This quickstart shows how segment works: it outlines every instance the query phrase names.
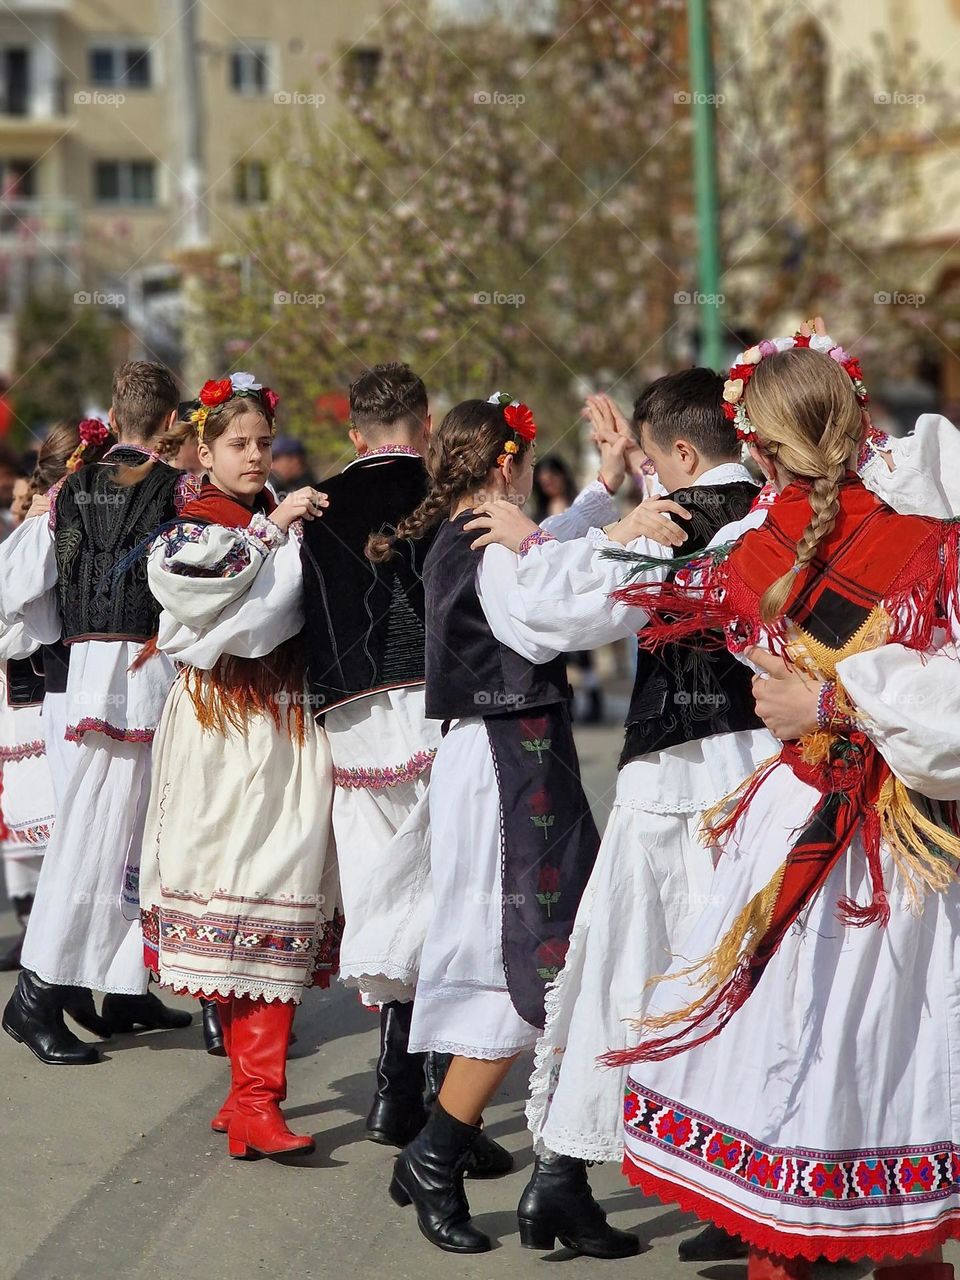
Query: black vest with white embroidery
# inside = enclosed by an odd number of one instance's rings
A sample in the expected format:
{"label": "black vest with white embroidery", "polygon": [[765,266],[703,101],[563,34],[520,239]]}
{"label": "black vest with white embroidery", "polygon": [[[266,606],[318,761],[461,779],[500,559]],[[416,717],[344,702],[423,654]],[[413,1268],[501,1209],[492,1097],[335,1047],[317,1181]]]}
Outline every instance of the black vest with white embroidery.
{"label": "black vest with white embroidery", "polygon": [[143,545],[160,526],[175,516],[175,492],[182,473],[159,461],[140,482],[123,487],[115,482],[118,465],[136,466],[146,461],[143,451],[120,446],[110,452],[110,462],[86,465],[67,478],[56,497],[54,546],[58,575],[58,593],[64,643],[94,640],[145,642],[157,634],[160,607],[148,588],[146,555],[135,556],[129,567],[119,570],[120,561]]}
{"label": "black vest with white embroidery", "polygon": [[451,521],[444,521],[435,536],[424,566],[427,631],[426,650],[426,716],[441,720],[516,713],[566,701],[570,695],[563,655],[542,664],[534,664],[495,637],[485,617],[477,591],[477,575],[483,551],[470,549],[477,533],[465,533],[462,525],[473,517],[470,511]]}
{"label": "black vest with white embroidery", "polygon": [[[756,714],[749,669],[725,649],[698,647],[695,642],[668,644],[654,654],[639,647],[636,676],[626,723],[625,741],[619,764],[620,769],[638,757],[718,734],[750,730],[763,727]],[[668,497],[691,513],[690,521],[676,520],[689,538],[679,550],[684,555],[706,548],[721,527],[746,517],[759,492],[754,484],[744,481],[727,484],[696,486],[671,493]]]}

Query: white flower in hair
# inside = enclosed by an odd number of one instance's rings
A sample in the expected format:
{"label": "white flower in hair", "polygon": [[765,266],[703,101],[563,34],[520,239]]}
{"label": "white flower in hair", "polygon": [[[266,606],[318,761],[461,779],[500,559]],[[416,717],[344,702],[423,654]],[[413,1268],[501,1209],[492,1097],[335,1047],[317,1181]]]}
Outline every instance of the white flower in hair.
{"label": "white flower in hair", "polygon": [[520,402],[512,398],[509,393],[498,391],[492,394],[488,399],[487,403],[505,407],[509,405],[518,406]]}
{"label": "white flower in hair", "polygon": [[231,375],[230,379],[232,387],[235,392],[246,391],[257,391],[262,389],[262,384],[256,381],[253,374],[245,372],[238,372]]}

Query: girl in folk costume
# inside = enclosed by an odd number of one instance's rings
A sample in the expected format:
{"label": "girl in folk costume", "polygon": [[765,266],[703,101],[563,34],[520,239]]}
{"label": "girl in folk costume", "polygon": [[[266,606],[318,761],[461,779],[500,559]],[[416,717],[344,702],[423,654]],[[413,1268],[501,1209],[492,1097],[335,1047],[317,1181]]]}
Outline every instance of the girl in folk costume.
{"label": "girl in folk costume", "polygon": [[[22,945],[55,812],[54,795],[44,736],[47,723],[56,717],[53,703],[64,701],[64,693],[45,690],[43,649],[25,634],[22,622],[8,627],[0,625],[0,661],[6,660],[0,683],[0,785],[2,789],[0,831],[6,888],[22,928],[21,936],[0,958],[0,971],[19,970]],[[48,514],[50,502],[42,495],[65,475],[87,462],[95,462],[116,440],[101,421],[63,422],[52,427],[40,447],[32,476],[24,484],[25,491],[13,505],[15,521]]]}
{"label": "girl in folk costume", "polygon": [[[596,855],[598,837],[582,787],[571,729],[564,659],[559,651],[524,643],[510,620],[505,601],[518,564],[516,555],[499,545],[477,552],[464,528],[483,492],[525,499],[530,495],[535,427],[530,410],[499,393],[488,401],[470,400],[453,408],[431,438],[428,462],[431,489],[419,507],[397,527],[396,537],[417,539],[436,529],[424,568],[426,603],[426,713],[446,727],[434,762],[429,795],[434,908],[422,954],[410,1036],[410,1049],[454,1054],[429,1121],[397,1159],[390,1190],[396,1203],[416,1205],[420,1229],[431,1242],[450,1252],[472,1253],[490,1250],[490,1240],[471,1223],[462,1174],[479,1131],[483,1110],[520,1052],[533,1046],[544,1018],[544,986],[561,965],[576,907]],[[394,537],[371,538],[368,553],[376,559],[391,555]]]}
{"label": "girl in folk costume", "polygon": [[897,515],[864,487],[853,471],[862,434],[860,367],[837,347],[827,355],[800,335],[753,348],[742,356],[725,388],[730,416],[780,496],[759,527],[670,585],[626,587],[620,597],[651,612],[643,645],[722,625],[733,652],[754,646],[780,654],[819,683],[820,729],[788,743],[716,816],[711,833],[724,849],[708,904],[646,1009],[639,1048],[609,1055],[612,1065],[631,1065],[625,1101],[625,1173],[640,1188],[720,1223],[748,1241],[750,1279],[807,1276],[816,1257],[894,1260],[875,1273],[887,1280],[945,1280],[954,1270],[938,1260],[941,1241],[960,1234],[960,1128],[950,1070],[957,1024],[957,870],[960,842],[952,828],[960,782],[943,780],[933,698],[914,711],[927,730],[904,741],[859,719],[845,667],[891,652],[896,661],[917,662],[957,636],[957,528],[931,519]]}
{"label": "girl in folk costume", "polygon": [[[41,872],[22,953],[22,968],[16,989],[3,1012],[3,1028],[47,1063],[81,1065],[99,1060],[97,1047],[78,1039],[63,1024],[64,1009],[96,1033],[189,1025],[190,1014],[167,1008],[147,989],[148,976],[143,967],[137,883],[142,832],[149,790],[151,742],[174,671],[171,661],[151,654],[159,611],[148,589],[143,564],[123,567],[130,551],[159,524],[173,515],[187,493],[181,474],[161,461],[153,445],[175,419],[179,393],[169,371],[155,363],[131,362],[115,371],[109,423],[120,440],[99,459],[65,476],[50,493],[49,519],[29,519],[0,546],[0,615],[9,623],[21,623],[33,641],[49,646],[60,640],[68,657],[66,674],[60,662],[58,687],[66,690],[64,723],[45,730],[56,798],[57,821]],[[99,1018],[90,1001],[76,1009],[77,987],[108,992]],[[76,744],[68,753],[63,740]]]}
{"label": "girl in folk costume", "polygon": [[329,980],[338,928],[336,874],[328,836],[332,801],[332,765],[325,735],[306,711],[303,659],[296,637],[303,625],[298,521],[318,518],[327,499],[309,486],[289,495],[278,507],[268,489],[276,396],[246,373],[205,384],[195,411],[177,435],[196,429],[201,461],[209,474],[198,495],[152,543],[147,569],[151,589],[163,608],[157,647],[182,664],[158,728],[151,799],[144,838],[141,895],[145,958],[163,986],[218,1001],[232,1081],[229,1096],[211,1126],[229,1135],[229,1155],[304,1153],[314,1149],[313,1138],[291,1134],[278,1107],[286,1095],[285,1066],[294,1013],[306,984]]}

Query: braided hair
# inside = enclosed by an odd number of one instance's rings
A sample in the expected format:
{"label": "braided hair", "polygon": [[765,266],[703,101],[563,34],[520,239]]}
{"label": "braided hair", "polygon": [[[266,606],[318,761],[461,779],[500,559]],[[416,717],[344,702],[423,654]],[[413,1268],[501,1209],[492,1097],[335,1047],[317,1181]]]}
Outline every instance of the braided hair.
{"label": "braided hair", "polygon": [[846,471],[853,468],[863,430],[862,415],[850,377],[834,359],[810,348],[795,348],[775,354],[760,362],[744,393],[745,408],[756,430],[759,445],[792,476],[812,482],[809,500],[811,519],[797,545],[794,567],[767,588],[760,604],[761,619],[769,624],[782,616],[799,577],[813,562],[822,543],[832,533],[840,508],[840,486]]}
{"label": "braided hair", "polygon": [[[399,522],[393,534],[372,534],[366,543],[366,556],[375,563],[383,563],[393,556],[397,540],[415,541],[422,538],[449,516],[459,500],[482,486],[492,470],[496,469],[507,439],[514,439],[514,434],[504,415],[504,407],[484,400],[468,400],[454,406],[431,436],[426,464],[430,482],[426,497],[411,514]],[[530,449],[530,441],[519,439],[513,458],[518,464]]]}

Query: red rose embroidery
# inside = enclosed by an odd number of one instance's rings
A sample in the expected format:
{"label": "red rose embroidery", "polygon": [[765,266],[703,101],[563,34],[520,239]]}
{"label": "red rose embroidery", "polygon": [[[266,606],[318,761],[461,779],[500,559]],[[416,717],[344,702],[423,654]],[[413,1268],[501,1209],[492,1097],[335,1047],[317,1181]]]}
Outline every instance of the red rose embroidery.
{"label": "red rose embroidery", "polygon": [[560,889],[560,873],[558,868],[549,866],[543,866],[540,870],[538,882],[539,891],[545,894],[552,894]]}
{"label": "red rose embroidery", "polygon": [[229,399],[232,393],[232,385],[229,377],[218,380],[207,380],[201,389],[199,397],[201,404],[209,407],[213,407],[222,403]]}
{"label": "red rose embroidery", "polygon": [[536,436],[536,427],[531,409],[524,404],[506,406],[504,410],[504,417],[509,427],[527,441],[533,441]]}

